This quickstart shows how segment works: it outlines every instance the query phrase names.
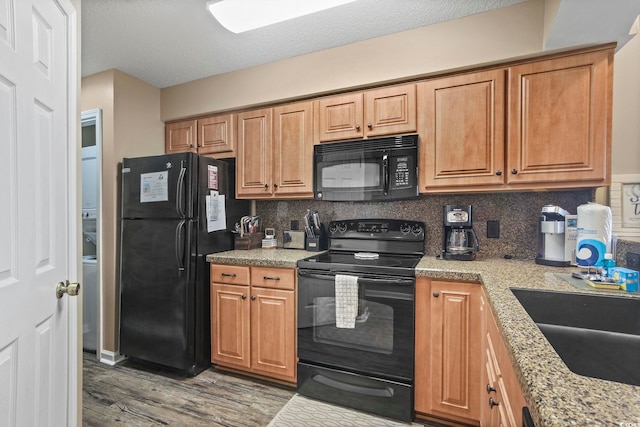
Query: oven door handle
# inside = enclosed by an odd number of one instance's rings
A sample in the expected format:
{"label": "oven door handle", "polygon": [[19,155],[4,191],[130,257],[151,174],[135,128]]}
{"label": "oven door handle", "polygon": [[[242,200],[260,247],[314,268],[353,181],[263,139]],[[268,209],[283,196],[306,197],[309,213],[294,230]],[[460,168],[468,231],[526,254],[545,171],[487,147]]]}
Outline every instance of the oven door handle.
{"label": "oven door handle", "polygon": [[[369,283],[378,284],[406,285],[414,285],[414,278],[374,278],[357,276],[357,274],[352,274],[358,277],[358,283],[361,284]],[[322,280],[334,280],[336,273],[330,274],[310,273],[310,272],[299,270],[297,275],[308,278],[312,278]]]}

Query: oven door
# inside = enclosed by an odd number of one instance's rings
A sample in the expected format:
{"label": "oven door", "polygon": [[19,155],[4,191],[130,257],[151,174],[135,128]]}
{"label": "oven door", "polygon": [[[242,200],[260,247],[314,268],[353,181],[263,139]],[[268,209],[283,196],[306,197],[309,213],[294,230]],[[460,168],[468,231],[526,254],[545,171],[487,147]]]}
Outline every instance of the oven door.
{"label": "oven door", "polygon": [[414,306],[415,278],[344,273],[358,276],[358,315],[354,329],[336,327],[335,300],[335,272],[300,269],[298,275],[298,354],[301,362],[313,363],[334,367],[356,373],[369,374],[390,380],[412,383],[413,379],[414,353]]}

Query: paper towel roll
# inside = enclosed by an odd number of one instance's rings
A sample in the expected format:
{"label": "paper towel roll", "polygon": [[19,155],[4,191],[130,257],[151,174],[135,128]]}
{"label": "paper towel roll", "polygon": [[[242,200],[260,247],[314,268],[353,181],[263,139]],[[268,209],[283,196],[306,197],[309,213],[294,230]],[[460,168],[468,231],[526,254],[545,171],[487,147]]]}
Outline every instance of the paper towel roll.
{"label": "paper towel roll", "polygon": [[577,239],[576,260],[578,265],[583,266],[601,266],[603,262],[604,254],[610,252],[612,223],[612,216],[610,207],[594,203],[583,204],[577,207]]}

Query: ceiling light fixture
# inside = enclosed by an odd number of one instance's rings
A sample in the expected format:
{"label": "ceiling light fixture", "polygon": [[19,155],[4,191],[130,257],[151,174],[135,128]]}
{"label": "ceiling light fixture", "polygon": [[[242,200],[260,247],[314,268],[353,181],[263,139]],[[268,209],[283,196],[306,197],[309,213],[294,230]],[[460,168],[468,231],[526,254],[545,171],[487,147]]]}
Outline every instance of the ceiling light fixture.
{"label": "ceiling light fixture", "polygon": [[212,0],[207,2],[207,8],[219,23],[232,32],[239,33],[270,25],[349,3],[356,0],[221,0]]}

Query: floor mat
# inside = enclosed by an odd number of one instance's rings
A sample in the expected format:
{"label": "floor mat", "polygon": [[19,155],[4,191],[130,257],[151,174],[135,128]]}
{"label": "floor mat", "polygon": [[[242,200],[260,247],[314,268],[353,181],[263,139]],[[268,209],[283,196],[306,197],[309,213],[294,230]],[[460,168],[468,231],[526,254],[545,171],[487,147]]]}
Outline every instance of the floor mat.
{"label": "floor mat", "polygon": [[409,423],[376,416],[371,414],[330,404],[312,399],[296,394],[279,412],[267,427],[387,427],[428,426],[427,424]]}

